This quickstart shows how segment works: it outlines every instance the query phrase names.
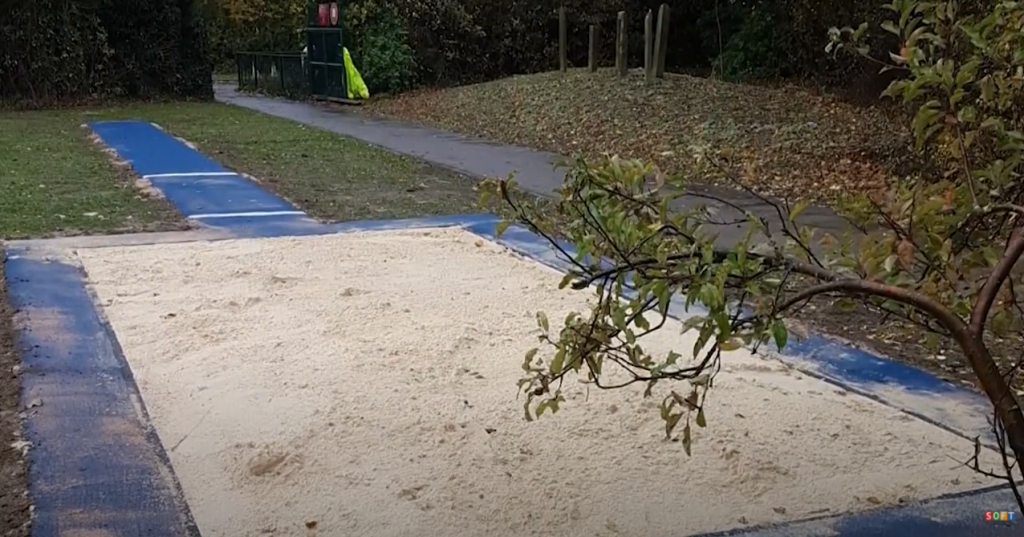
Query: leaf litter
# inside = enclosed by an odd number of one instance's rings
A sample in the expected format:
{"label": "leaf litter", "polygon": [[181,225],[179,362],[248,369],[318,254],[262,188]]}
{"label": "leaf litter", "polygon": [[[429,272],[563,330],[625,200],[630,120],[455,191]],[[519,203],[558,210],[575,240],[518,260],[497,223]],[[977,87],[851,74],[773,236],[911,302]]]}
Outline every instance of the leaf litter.
{"label": "leaf litter", "polygon": [[912,158],[910,132],[886,110],[859,107],[796,87],[768,88],[672,74],[647,86],[641,73],[634,72],[622,79],[605,69],[593,74],[584,70],[524,75],[463,87],[413,92],[372,102],[363,108],[366,113],[409,120],[502,143],[527,146],[567,156],[593,157],[608,153],[652,161],[668,173],[692,171],[696,153],[706,150],[728,151],[731,163],[748,171],[743,181],[760,193],[776,197],[832,204],[842,193],[882,191],[888,186],[889,170],[904,165]]}

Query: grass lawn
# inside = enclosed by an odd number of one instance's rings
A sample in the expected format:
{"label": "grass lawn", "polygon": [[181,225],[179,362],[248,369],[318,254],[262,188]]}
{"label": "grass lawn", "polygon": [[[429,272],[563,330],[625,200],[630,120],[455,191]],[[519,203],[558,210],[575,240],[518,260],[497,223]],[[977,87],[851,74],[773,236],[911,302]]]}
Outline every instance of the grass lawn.
{"label": "grass lawn", "polygon": [[47,111],[0,113],[0,239],[13,239],[44,236],[173,229],[182,228],[184,223],[168,204],[161,200],[147,198],[136,188],[127,172],[112,165],[108,156],[88,140],[89,132],[80,126],[86,118],[79,112]]}
{"label": "grass lawn", "polygon": [[314,216],[331,221],[382,218],[399,218],[475,211],[476,196],[472,179],[324,131],[236,107],[215,103],[159,103],[93,110],[0,113],[0,238],[11,239],[60,235],[180,229],[186,224],[164,200],[148,198],[135,187],[129,172],[111,164],[108,156],[88,140],[88,131],[80,126],[87,121],[107,119],[147,119],[198,145],[203,152],[232,169],[253,175],[265,186],[292,201]]}

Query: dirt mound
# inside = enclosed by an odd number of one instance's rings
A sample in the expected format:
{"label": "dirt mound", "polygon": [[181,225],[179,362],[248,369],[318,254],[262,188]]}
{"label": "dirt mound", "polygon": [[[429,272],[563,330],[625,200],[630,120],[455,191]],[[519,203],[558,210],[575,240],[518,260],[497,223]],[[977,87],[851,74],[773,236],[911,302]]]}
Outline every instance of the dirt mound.
{"label": "dirt mound", "polygon": [[749,86],[674,74],[647,87],[639,73],[620,80],[607,69],[594,74],[575,69],[564,76],[557,73],[525,75],[471,86],[416,92],[374,101],[363,108],[367,113],[415,121],[500,142],[537,148],[568,156],[578,154],[592,156],[607,152],[653,160],[666,170],[687,171],[694,163],[694,153],[712,149],[729,151],[731,162],[746,170],[748,184],[769,195],[829,203],[844,191],[868,191],[884,189],[892,168],[907,160],[909,133],[893,116],[879,109],[857,107],[827,96],[817,96],[801,88]]}

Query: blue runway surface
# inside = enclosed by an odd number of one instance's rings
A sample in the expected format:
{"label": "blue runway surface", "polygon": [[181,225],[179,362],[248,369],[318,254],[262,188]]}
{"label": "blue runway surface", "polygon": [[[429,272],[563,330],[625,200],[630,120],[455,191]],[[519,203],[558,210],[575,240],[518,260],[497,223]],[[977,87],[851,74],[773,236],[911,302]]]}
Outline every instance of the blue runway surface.
{"label": "blue runway surface", "polygon": [[[6,273],[12,303],[19,309],[19,344],[24,364],[24,401],[29,405],[25,431],[33,446],[30,455],[31,488],[36,502],[35,536],[65,535],[71,530],[106,532],[102,535],[199,535],[163,449],[149,421],[130,370],[111,331],[86,288],[81,270],[70,265],[39,259],[15,245],[9,249]],[[231,237],[269,237],[456,226],[494,240],[498,219],[491,215],[460,215],[403,220],[322,224],[310,219],[284,200],[214,162],[151,124],[134,120],[90,124],[103,140],[165,195],[184,215],[195,217],[205,225],[229,230]],[[928,373],[817,335],[787,347],[781,358],[809,374],[903,410],[962,436],[982,434],[989,407],[982,396],[945,382]],[[984,522],[985,510],[1008,510],[1016,504],[1007,489],[981,491],[898,508],[831,516],[773,527],[750,529],[721,534],[754,537],[900,537],[922,535],[933,537],[997,537],[1021,534],[1021,523]],[[566,264],[542,238],[514,225],[497,241],[536,261],[564,270]],[[678,305],[671,312],[679,318],[694,314]],[[957,417],[946,410],[958,408]]]}
{"label": "blue runway surface", "polygon": [[32,446],[29,452],[30,491],[35,505],[34,536],[78,535],[143,535],[155,537],[195,536],[199,535],[157,436],[150,423],[128,366],[107,323],[100,317],[78,267],[20,257],[17,249],[9,250],[5,268],[11,304],[19,312],[17,345],[22,357],[23,400],[26,406],[25,435]]}
{"label": "blue runway surface", "polygon": [[150,123],[141,121],[105,121],[90,123],[90,127],[104,143],[130,164],[133,170],[161,192],[184,216],[200,221],[209,226],[230,229],[252,229],[267,225],[267,233],[318,226],[317,222],[310,218],[287,201],[261,188],[257,184],[226,168]]}

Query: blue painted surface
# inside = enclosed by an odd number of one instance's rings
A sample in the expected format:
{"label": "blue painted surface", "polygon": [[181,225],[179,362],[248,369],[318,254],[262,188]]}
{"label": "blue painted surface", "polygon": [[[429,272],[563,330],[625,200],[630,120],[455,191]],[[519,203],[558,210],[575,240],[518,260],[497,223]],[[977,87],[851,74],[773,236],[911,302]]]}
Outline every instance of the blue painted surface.
{"label": "blue painted surface", "polygon": [[[299,211],[291,203],[261,188],[238,174],[224,175],[232,172],[154,125],[141,121],[104,121],[89,123],[90,127],[104,143],[130,164],[134,171],[148,180],[187,218],[198,215],[290,211]],[[264,225],[263,235],[273,235],[291,230],[302,231],[318,227],[317,223],[307,215],[299,214],[266,219],[245,217],[202,220],[203,224],[210,227],[245,230],[250,233]],[[189,174],[172,176],[168,174]]]}
{"label": "blue painted surface", "polygon": [[33,535],[44,537],[59,535],[106,535],[185,536],[199,535],[162,447],[149,422],[130,371],[108,326],[96,311],[80,270],[71,265],[20,258],[18,250],[11,250],[5,268],[10,301],[19,312],[16,322],[18,330],[17,345],[21,354],[23,399],[26,405],[25,435],[32,445],[29,455],[30,490],[35,504]]}
{"label": "blue painted surface", "polygon": [[216,173],[229,171],[220,164],[188,146],[149,122],[131,120],[129,121],[111,121],[89,122],[89,126],[102,140],[107,146],[116,151],[119,156],[130,163],[134,171],[141,176],[175,173]]}
{"label": "blue painted surface", "polygon": [[286,201],[260,188],[251,182],[239,176],[194,176],[183,178],[157,177],[149,180],[152,185],[163,193],[166,198],[170,200],[181,213],[187,216],[206,214],[214,214],[258,212],[297,211],[295,207]]}

